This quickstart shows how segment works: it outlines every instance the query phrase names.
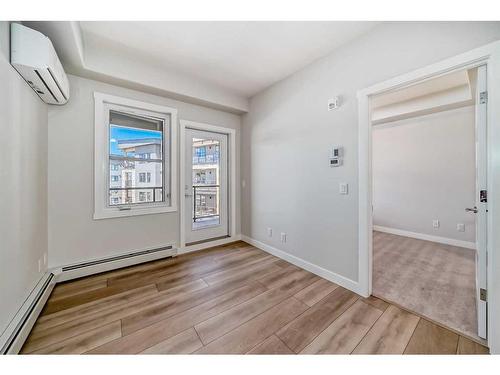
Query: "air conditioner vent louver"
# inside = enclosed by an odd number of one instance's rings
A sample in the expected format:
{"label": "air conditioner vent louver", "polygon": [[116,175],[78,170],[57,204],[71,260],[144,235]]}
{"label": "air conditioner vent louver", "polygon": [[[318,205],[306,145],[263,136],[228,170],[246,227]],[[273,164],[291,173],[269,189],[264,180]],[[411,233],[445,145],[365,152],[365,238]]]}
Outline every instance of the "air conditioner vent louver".
{"label": "air conditioner vent louver", "polygon": [[[59,103],[58,99],[57,99],[52,91],[48,85],[37,70],[35,70],[35,72],[38,77],[52,97],[55,102],[58,103]],[[36,92],[43,95],[44,93],[38,90],[36,90]]]}

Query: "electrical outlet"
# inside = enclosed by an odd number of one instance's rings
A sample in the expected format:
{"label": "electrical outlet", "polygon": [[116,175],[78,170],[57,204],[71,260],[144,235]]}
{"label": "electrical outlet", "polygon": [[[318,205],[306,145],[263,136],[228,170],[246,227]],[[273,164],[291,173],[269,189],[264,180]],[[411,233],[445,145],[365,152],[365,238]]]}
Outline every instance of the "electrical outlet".
{"label": "electrical outlet", "polygon": [[461,232],[465,232],[465,224],[463,223],[458,223],[457,226],[457,231]]}
{"label": "electrical outlet", "polygon": [[267,231],[268,237],[272,237],[273,232],[272,228],[267,228]]}
{"label": "electrical outlet", "polygon": [[439,220],[435,219],[434,221],[433,219],[433,228],[438,228],[440,227],[440,223]]}
{"label": "electrical outlet", "polygon": [[42,265],[42,259],[38,259],[38,272],[41,273],[42,267],[41,269]]}
{"label": "electrical outlet", "polygon": [[283,233],[282,231],[281,236],[281,241],[282,243],[286,243],[286,233]]}

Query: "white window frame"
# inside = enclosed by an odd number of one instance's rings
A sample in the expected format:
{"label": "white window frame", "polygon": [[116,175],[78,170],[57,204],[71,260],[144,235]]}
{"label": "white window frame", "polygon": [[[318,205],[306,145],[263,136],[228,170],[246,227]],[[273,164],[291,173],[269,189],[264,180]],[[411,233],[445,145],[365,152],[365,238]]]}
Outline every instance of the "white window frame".
{"label": "white window frame", "polygon": [[[94,142],[94,213],[93,217],[95,220],[111,218],[163,213],[177,212],[177,129],[178,125],[177,116],[177,109],[102,93],[94,92],[95,111],[94,132],[95,137]],[[121,106],[120,111],[137,115],[142,115],[153,112],[156,117],[164,118],[169,125],[169,133],[164,134],[163,141],[163,150],[169,150],[169,155],[165,155],[165,171],[169,171],[170,200],[166,202],[147,203],[116,207],[109,206],[108,201],[109,165],[109,105]]]}

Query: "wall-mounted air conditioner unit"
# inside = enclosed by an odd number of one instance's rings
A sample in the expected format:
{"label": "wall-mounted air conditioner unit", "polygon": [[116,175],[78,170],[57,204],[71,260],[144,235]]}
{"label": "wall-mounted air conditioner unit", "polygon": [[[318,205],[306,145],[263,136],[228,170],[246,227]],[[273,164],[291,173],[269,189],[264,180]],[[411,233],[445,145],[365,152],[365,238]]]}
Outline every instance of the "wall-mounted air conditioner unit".
{"label": "wall-mounted air conditioner unit", "polygon": [[49,38],[37,31],[17,23],[11,23],[11,63],[14,67],[44,102],[50,104],[63,105],[69,100],[69,82],[59,59]]}

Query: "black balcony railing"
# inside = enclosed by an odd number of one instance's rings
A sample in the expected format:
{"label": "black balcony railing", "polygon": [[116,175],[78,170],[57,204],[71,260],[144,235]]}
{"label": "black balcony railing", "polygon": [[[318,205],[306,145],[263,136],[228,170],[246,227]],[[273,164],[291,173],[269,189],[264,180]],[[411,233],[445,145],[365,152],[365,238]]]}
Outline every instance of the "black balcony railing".
{"label": "black balcony railing", "polygon": [[[159,186],[154,186],[152,187],[117,187],[109,188],[110,193],[114,191],[118,192],[125,191],[126,195],[125,199],[129,199],[132,200],[132,197],[128,198],[128,192],[131,191],[138,190],[141,192],[145,192],[152,191],[152,200],[146,200],[141,201],[138,198],[136,202],[129,201],[117,203],[110,203],[111,205],[116,206],[134,204],[141,204],[146,203],[161,202],[164,200],[163,195],[163,187]],[[121,198],[120,196],[115,198]],[[112,198],[114,197],[109,197]]]}
{"label": "black balcony railing", "polygon": [[196,222],[197,220],[220,216],[219,215],[219,206],[218,201],[220,185],[193,185],[193,222]]}

